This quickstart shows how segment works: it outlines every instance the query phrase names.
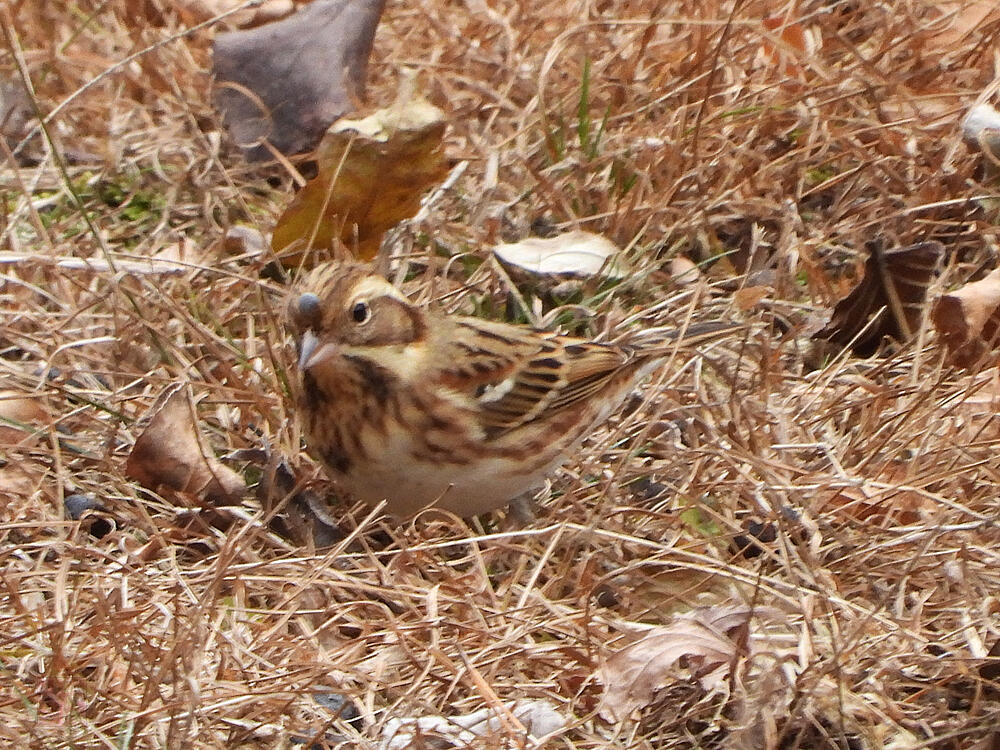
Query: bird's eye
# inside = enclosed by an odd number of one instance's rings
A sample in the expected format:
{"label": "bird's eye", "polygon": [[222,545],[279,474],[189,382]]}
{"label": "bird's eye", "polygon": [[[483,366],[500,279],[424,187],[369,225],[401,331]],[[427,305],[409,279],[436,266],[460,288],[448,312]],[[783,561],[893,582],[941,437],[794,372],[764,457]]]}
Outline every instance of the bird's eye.
{"label": "bird's eye", "polygon": [[353,307],[351,312],[353,320],[357,323],[361,324],[367,322],[371,316],[370,306],[365,302],[357,302]]}

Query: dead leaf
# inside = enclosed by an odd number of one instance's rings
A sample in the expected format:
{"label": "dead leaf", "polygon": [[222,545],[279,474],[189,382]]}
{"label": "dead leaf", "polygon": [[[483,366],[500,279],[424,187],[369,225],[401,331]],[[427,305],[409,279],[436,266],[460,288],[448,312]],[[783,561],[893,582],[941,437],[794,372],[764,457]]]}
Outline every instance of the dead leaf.
{"label": "dead leaf", "polygon": [[157,263],[161,263],[168,266],[173,264],[193,270],[197,268],[209,268],[213,266],[215,258],[220,248],[217,244],[210,243],[202,245],[187,237],[183,237],[176,242],[160,249],[150,257]]}
{"label": "dead leaf", "polygon": [[739,310],[746,312],[754,308],[774,290],[769,286],[764,285],[760,286],[748,286],[737,290],[733,295],[733,302]]}
{"label": "dead leaf", "polygon": [[361,120],[342,120],[336,123],[324,137],[317,152],[319,175],[303,187],[279,219],[274,230],[272,246],[286,267],[299,266],[303,252],[313,248],[332,248],[338,244],[356,250],[358,258],[371,259],[379,249],[384,232],[418,212],[422,193],[447,175],[447,164],[440,147],[446,124],[443,112],[420,97],[414,97],[404,83],[397,103]]}
{"label": "dead leaf", "polygon": [[[31,498],[47,484],[51,483],[52,479],[51,472],[46,471],[36,463],[25,461],[9,461],[4,465],[0,465],[0,495],[5,499],[5,510],[9,513],[16,509],[13,498]],[[10,521],[10,516],[5,516],[5,521]]]}
{"label": "dead leaf", "polygon": [[884,337],[890,337],[900,342],[909,341],[919,329],[928,288],[937,273],[945,249],[939,242],[929,241],[887,251],[873,247],[865,264],[864,272],[860,282],[850,293],[836,304],[829,323],[813,336],[828,340],[842,347],[851,347],[854,352],[862,356],[869,356],[875,352]]}
{"label": "dead leaf", "polygon": [[11,390],[0,391],[0,445],[8,446],[23,443],[39,430],[43,430],[51,424],[52,417],[45,405],[43,396],[39,394],[28,394]]}
{"label": "dead leaf", "polygon": [[582,279],[592,278],[599,275],[610,279],[619,280],[628,275],[628,269],[619,249],[615,244],[603,236],[580,230],[575,230],[549,238],[530,237],[515,243],[503,243],[493,247],[493,253],[504,265],[535,276]]}
{"label": "dead leaf", "polygon": [[951,436],[958,444],[1000,437],[1000,370],[994,367],[979,370],[973,374],[962,377],[956,381],[957,391],[962,394],[959,402],[945,401],[940,407],[941,414],[937,421],[937,434],[946,434],[944,430],[952,429]]}
{"label": "dead leaf", "polygon": [[215,95],[216,104],[235,141],[245,149],[249,158],[262,161],[271,157],[271,151],[261,144],[266,141],[281,153],[292,154],[312,150],[331,123],[355,108],[355,103],[363,98],[368,61],[376,29],[386,0],[315,0],[299,11],[279,21],[256,28],[220,34],[214,42],[213,70],[217,84]]}
{"label": "dead leaf", "polygon": [[194,495],[214,503],[224,504],[237,502],[247,489],[243,479],[208,452],[204,438],[200,434],[194,419],[194,405],[189,389],[182,384],[174,384],[163,391],[149,410],[149,422],[135,443],[126,463],[125,472],[128,477],[155,491],[162,487]]}
{"label": "dead leaf", "polygon": [[937,12],[940,19],[940,30],[928,37],[928,47],[944,54],[955,51],[975,33],[987,25],[1000,20],[1000,9],[994,0],[953,0],[949,2],[938,2],[932,6]]}
{"label": "dead leaf", "polygon": [[1000,732],[994,731],[980,741],[975,744],[970,746],[970,750],[1000,750]]}
{"label": "dead leaf", "polygon": [[798,23],[783,15],[764,18],[762,22],[765,29],[770,32],[774,32],[769,38],[765,36],[759,55],[759,60],[764,64],[778,67],[783,76],[800,77],[804,70],[797,60],[813,55],[817,48],[817,36]]}
{"label": "dead leaf", "polygon": [[[817,515],[822,514],[829,519],[867,523],[873,527],[889,528],[916,523],[933,515],[939,508],[928,495],[906,485],[906,465],[890,464],[880,473],[877,484],[866,482],[859,486],[840,487],[827,497],[820,493],[811,509]],[[887,487],[886,483],[894,483]]]}
{"label": "dead leaf", "polygon": [[[605,590],[623,603],[623,609],[627,611],[648,611],[655,614],[646,619],[667,622],[679,611],[689,610],[697,601],[714,600],[724,600],[728,592],[727,587],[730,583],[724,575],[684,565],[676,565],[658,561],[638,566],[609,580]],[[708,546],[699,541],[685,544],[695,552]]]}
{"label": "dead leaf", "polygon": [[987,654],[987,661],[980,665],[979,670],[980,677],[985,680],[993,682],[1000,680],[1000,639],[997,639],[990,648]]}
{"label": "dead leaf", "polygon": [[452,716],[428,716],[393,718],[388,721],[382,731],[379,746],[380,750],[402,750],[406,748],[437,746],[426,744],[426,740],[433,738],[447,741],[449,747],[469,747],[486,736],[509,729],[522,730],[529,736],[541,737],[563,729],[567,722],[551,702],[542,700],[522,700],[514,702],[506,702],[495,709],[487,708],[469,714]]}
{"label": "dead leaf", "polygon": [[259,230],[248,226],[237,225],[229,228],[226,232],[222,241],[222,250],[226,255],[243,257],[247,259],[261,257],[267,250],[269,242]]}
{"label": "dead leaf", "polygon": [[698,282],[702,277],[701,271],[697,264],[685,256],[678,255],[671,259],[669,267],[669,275],[674,284],[681,286],[686,286]]}
{"label": "dead leaf", "polygon": [[931,319],[949,353],[950,362],[959,367],[969,367],[977,363],[984,366],[996,358],[997,340],[1000,333],[1000,269],[996,269],[983,279],[968,284],[953,292],[939,296],[932,309]]}
{"label": "dead leaf", "polygon": [[989,179],[995,179],[1000,173],[1000,113],[992,106],[984,102],[971,108],[961,123],[961,128],[964,142],[982,153],[985,176]]}
{"label": "dead leaf", "polygon": [[[952,91],[936,91],[920,93],[909,90],[904,86],[896,87],[896,93],[879,102],[879,109],[887,121],[904,120],[915,120],[921,130],[925,132],[932,129],[952,128],[956,111],[955,97]],[[907,136],[911,135],[907,130]]]}
{"label": "dead leaf", "polygon": [[697,608],[688,613],[676,617],[670,625],[651,629],[636,641],[616,652],[598,669],[597,678],[606,687],[598,713],[611,723],[625,720],[635,711],[653,703],[658,692],[684,678],[679,671],[682,664],[690,670],[691,676],[701,681],[703,689],[709,690],[727,676],[729,667],[737,657],[746,654],[746,629],[755,610],[742,604]]}

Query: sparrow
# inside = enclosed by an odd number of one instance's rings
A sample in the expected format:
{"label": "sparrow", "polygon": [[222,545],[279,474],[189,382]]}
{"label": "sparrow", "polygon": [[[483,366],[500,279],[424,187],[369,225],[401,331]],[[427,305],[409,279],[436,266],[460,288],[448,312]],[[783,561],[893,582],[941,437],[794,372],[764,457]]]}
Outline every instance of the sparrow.
{"label": "sparrow", "polygon": [[517,325],[450,314],[416,305],[389,282],[360,263],[332,263],[311,271],[289,301],[288,314],[298,347],[297,405],[308,450],[320,461],[337,485],[371,507],[383,502],[390,515],[405,518],[432,506],[466,518],[498,509],[531,492],[570,457],[592,430],[612,415],[639,381],[660,366],[678,348],[713,340],[743,326],[724,322],[711,322],[637,338],[640,343],[601,343]]}

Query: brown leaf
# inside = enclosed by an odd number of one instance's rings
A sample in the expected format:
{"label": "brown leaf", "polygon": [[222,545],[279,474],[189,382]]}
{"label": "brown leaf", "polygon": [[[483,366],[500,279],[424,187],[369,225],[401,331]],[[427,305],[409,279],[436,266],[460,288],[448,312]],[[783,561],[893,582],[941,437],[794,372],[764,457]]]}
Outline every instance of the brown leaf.
{"label": "brown leaf", "polygon": [[931,129],[949,128],[953,127],[955,112],[955,104],[953,92],[946,90],[935,90],[919,93],[900,85],[893,94],[879,102],[879,109],[887,121],[906,120],[915,119],[921,130],[925,132]]}
{"label": "brown leaf", "polygon": [[993,682],[1000,680],[1000,639],[997,639],[988,651],[987,656],[989,660],[980,665],[979,669],[979,673],[982,679]]}
{"label": "brown leaf", "polygon": [[990,436],[1000,436],[1000,371],[995,367],[979,370],[956,381],[957,391],[962,394],[961,400],[954,402],[950,400],[943,402],[939,407],[938,430],[948,429],[949,422],[958,421],[953,433],[954,439],[966,442],[986,439]]}
{"label": "brown leaf", "polygon": [[986,25],[996,23],[1000,18],[1000,10],[994,0],[953,0],[949,2],[939,2],[932,5],[941,20],[935,25],[939,30],[928,38],[928,46],[930,50],[937,50],[944,54],[951,52],[965,42],[976,32],[983,29]]}
{"label": "brown leaf", "polygon": [[698,608],[678,617],[669,625],[651,629],[636,641],[613,654],[598,670],[597,678],[606,687],[599,712],[608,721],[622,721],[635,711],[653,703],[657,693],[682,678],[677,671],[682,659],[706,690],[724,677],[734,659],[745,652],[745,634],[741,637],[738,633],[747,628],[754,609],[741,605]]}
{"label": "brown leaf", "polygon": [[405,86],[397,103],[361,120],[343,120],[335,124],[324,137],[317,154],[319,173],[295,197],[278,221],[273,233],[272,246],[286,267],[301,266],[302,253],[313,248],[331,248],[340,245],[356,251],[358,258],[371,259],[379,248],[384,232],[419,211],[421,195],[428,187],[441,181],[447,173],[447,165],[440,146],[446,125],[442,111],[420,98],[412,98]]}
{"label": "brown leaf", "polygon": [[13,498],[30,498],[38,492],[41,487],[51,481],[51,475],[36,463],[27,461],[9,461],[4,465],[0,465],[0,496],[4,497],[8,512],[13,510]]}
{"label": "brown leaf", "polygon": [[[906,485],[906,466],[893,465],[887,467],[877,478],[879,485],[865,484],[855,487],[843,487],[826,496],[821,492],[811,510],[842,521],[865,522],[873,527],[892,528],[916,523],[938,510],[938,506],[926,494]],[[895,482],[896,486],[886,487],[885,483]]]}
{"label": "brown leaf", "polygon": [[1000,750],[1000,732],[996,732],[992,732],[986,737],[974,745],[970,746],[970,750]]}
{"label": "brown leaf", "polygon": [[43,401],[43,397],[39,395],[31,395],[16,391],[0,391],[0,445],[12,445],[21,443],[32,436],[35,428],[43,428],[51,423],[51,416]]}
{"label": "brown leaf", "polygon": [[754,308],[764,299],[774,292],[770,286],[762,285],[756,286],[748,286],[737,290],[733,295],[733,302],[740,311],[748,311]]}
{"label": "brown leaf", "polygon": [[216,105],[236,142],[248,150],[248,157],[257,160],[269,159],[271,152],[261,144],[266,141],[285,155],[311,150],[331,123],[355,108],[354,103],[363,97],[368,61],[376,28],[386,0],[316,0],[294,14],[279,21],[256,28],[220,34],[214,42],[213,70],[217,84]]}
{"label": "brown leaf", "polygon": [[246,490],[245,483],[239,475],[221,463],[209,453],[194,421],[194,405],[189,391],[183,384],[175,384],[164,390],[150,409],[148,424],[136,441],[126,463],[125,472],[128,477],[155,491],[162,487],[194,495],[215,503],[236,503]]}
{"label": "brown leaf", "polygon": [[814,55],[817,45],[814,36],[800,24],[783,15],[764,18],[762,22],[765,29],[772,33],[771,38],[765,37],[758,58],[762,63],[772,66],[779,66],[781,75],[797,77],[803,75],[803,70],[796,60]]}
{"label": "brown leaf", "polygon": [[1000,269],[996,269],[981,280],[967,284],[954,292],[940,296],[932,308],[931,319],[949,353],[949,359],[955,366],[968,367],[978,363],[985,366],[987,358],[992,361],[996,358],[997,339],[1000,332]]}
{"label": "brown leaf", "polygon": [[256,258],[262,256],[267,250],[268,242],[261,232],[253,227],[236,225],[229,228],[226,232],[222,241],[222,251],[228,256],[244,256],[248,258]]}
{"label": "brown leaf", "polygon": [[928,287],[936,275],[944,250],[940,243],[932,241],[886,251],[874,247],[867,260],[861,281],[855,289],[837,303],[830,321],[815,337],[827,339],[842,347],[850,347],[860,356],[869,356],[876,351],[883,338],[887,336],[901,342],[910,340],[919,329]]}

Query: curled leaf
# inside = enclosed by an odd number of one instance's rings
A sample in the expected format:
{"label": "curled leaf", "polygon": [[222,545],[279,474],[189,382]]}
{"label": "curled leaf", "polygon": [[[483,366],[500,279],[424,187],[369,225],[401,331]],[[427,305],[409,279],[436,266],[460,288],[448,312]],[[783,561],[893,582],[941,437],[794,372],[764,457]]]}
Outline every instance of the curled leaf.
{"label": "curled leaf", "polygon": [[585,279],[600,275],[613,279],[625,278],[629,270],[617,246],[605,237],[581,230],[575,230],[549,238],[532,237],[513,243],[504,243],[496,246],[493,251],[497,258],[505,265],[536,276]]}
{"label": "curled leaf", "polygon": [[770,66],[777,67],[782,75],[796,77],[803,75],[803,68],[798,62],[815,54],[818,45],[817,35],[785,15],[763,18],[763,28],[770,33],[764,37],[763,44],[758,56],[760,61]]}
{"label": "curled leaf", "polygon": [[997,340],[1000,333],[1000,269],[996,269],[981,280],[968,284],[955,291],[938,297],[932,309],[931,319],[948,351],[951,363],[960,367],[968,367],[974,364],[996,359]]}
{"label": "curled leaf", "polygon": [[928,288],[936,275],[945,250],[940,243],[931,241],[886,251],[873,247],[865,264],[863,277],[857,287],[837,303],[829,322],[815,337],[827,339],[842,347],[850,346],[855,352],[868,357],[876,351],[883,338],[887,336],[901,342],[910,340],[920,328]]}
{"label": "curled leaf", "polygon": [[762,285],[742,287],[733,293],[733,301],[737,308],[742,311],[748,311],[754,308],[763,300],[773,293],[772,287]]}
{"label": "curled leaf", "polygon": [[700,269],[697,264],[685,256],[678,255],[671,259],[669,266],[669,275],[674,284],[681,286],[686,286],[697,282],[702,279],[702,274]]}
{"label": "curled leaf", "polygon": [[927,40],[928,51],[937,52],[943,55],[957,51],[972,38],[979,34],[984,34],[1000,17],[1000,10],[993,0],[949,0],[936,3],[931,6],[938,16],[933,26],[934,31]]}
{"label": "curled leaf", "polygon": [[982,152],[985,176],[991,179],[1000,175],[1000,113],[991,104],[981,103],[972,107],[962,121],[961,126],[963,139],[969,146]]}
{"label": "curled leaf", "polygon": [[29,439],[36,430],[43,429],[51,423],[52,417],[47,408],[41,395],[29,394],[11,390],[0,391],[0,445],[13,445]]}
{"label": "curled leaf", "polygon": [[148,424],[136,441],[126,463],[126,476],[155,491],[163,487],[197,496],[215,503],[234,503],[244,494],[246,487],[241,477],[216,459],[207,449],[194,420],[194,406],[189,390],[182,385],[176,384],[164,390],[150,409]]}
{"label": "curled leaf", "polygon": [[698,608],[677,618],[669,625],[651,629],[637,640],[613,654],[599,669],[597,675],[605,690],[599,712],[607,721],[622,721],[635,711],[653,703],[657,693],[680,679],[679,668],[683,662],[706,691],[718,684],[735,658],[745,653],[746,637],[738,634],[747,628],[754,610],[746,605]]}
{"label": "curled leaf", "polygon": [[443,112],[422,98],[412,97],[404,90],[398,103],[360,120],[340,120],[328,131],[318,149],[318,175],[301,189],[279,219],[274,230],[272,246],[286,267],[298,265],[303,252],[311,248],[330,248],[338,244],[357,250],[358,258],[371,259],[378,250],[385,231],[416,214],[424,191],[444,178],[447,173],[447,165],[440,147],[446,124]]}

